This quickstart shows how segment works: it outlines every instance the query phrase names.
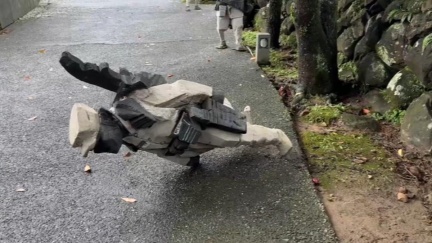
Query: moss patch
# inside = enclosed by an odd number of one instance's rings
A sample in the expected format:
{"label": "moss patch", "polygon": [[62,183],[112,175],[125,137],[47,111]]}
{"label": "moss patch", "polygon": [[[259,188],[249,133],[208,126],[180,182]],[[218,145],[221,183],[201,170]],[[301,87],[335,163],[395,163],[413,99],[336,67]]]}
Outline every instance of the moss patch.
{"label": "moss patch", "polygon": [[266,74],[280,78],[285,79],[298,79],[298,72],[296,68],[294,67],[289,67],[287,64],[287,60],[291,58],[293,58],[293,54],[275,51],[271,51],[270,56],[270,66],[267,66],[262,68]]}
{"label": "moss patch", "polygon": [[[303,144],[309,159],[309,163],[312,174],[320,179],[321,185],[324,189],[331,189],[339,183],[346,183],[346,186],[368,185],[372,187],[379,187],[392,180],[393,163],[385,150],[377,146],[367,135],[363,135],[339,132],[329,133],[325,134],[308,131],[301,132]],[[358,161],[364,161],[360,164]]]}
{"label": "moss patch", "polygon": [[323,123],[329,124],[338,119],[341,115],[344,110],[344,107],[339,105],[333,106],[317,105],[319,106],[313,106],[310,108],[310,112],[303,118],[304,120],[310,123],[320,123],[325,122]]}

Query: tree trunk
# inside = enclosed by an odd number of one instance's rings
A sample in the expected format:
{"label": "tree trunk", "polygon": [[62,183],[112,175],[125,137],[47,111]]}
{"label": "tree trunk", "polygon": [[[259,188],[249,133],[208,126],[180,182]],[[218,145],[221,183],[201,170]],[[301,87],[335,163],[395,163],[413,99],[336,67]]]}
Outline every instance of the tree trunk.
{"label": "tree trunk", "polygon": [[270,47],[276,49],[280,47],[279,44],[279,40],[281,24],[281,18],[282,0],[269,0],[268,16],[267,29],[270,35]]}
{"label": "tree trunk", "polygon": [[337,50],[336,45],[337,37],[336,18],[337,0],[296,0],[297,29],[298,51],[299,84],[300,92],[311,95],[328,94],[332,92],[338,79],[337,56]]}

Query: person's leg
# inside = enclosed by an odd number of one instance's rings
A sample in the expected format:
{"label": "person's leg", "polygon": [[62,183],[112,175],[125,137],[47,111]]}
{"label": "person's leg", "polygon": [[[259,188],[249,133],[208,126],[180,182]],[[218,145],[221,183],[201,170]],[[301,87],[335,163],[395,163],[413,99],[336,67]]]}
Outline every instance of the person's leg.
{"label": "person's leg", "polygon": [[199,8],[200,1],[201,0],[195,0],[195,10],[201,10],[200,6]]}
{"label": "person's leg", "polygon": [[243,21],[243,17],[239,18],[235,18],[231,20],[232,25],[235,39],[235,46],[236,44],[235,50],[239,51],[243,51],[247,50],[243,47],[242,42]]}
{"label": "person's leg", "polygon": [[190,0],[186,0],[186,11],[190,11]]}
{"label": "person's leg", "polygon": [[229,22],[229,18],[228,16],[224,16],[222,17],[218,15],[217,16],[217,30],[219,35],[220,41],[220,45],[215,48],[220,49],[225,49],[229,47],[226,45],[225,36],[225,32],[228,28]]}
{"label": "person's leg", "polygon": [[244,15],[243,12],[235,8],[230,8],[229,14],[234,34],[236,47],[235,46],[235,50],[241,51],[245,51],[245,49],[242,45],[242,39],[243,23],[243,19]]}

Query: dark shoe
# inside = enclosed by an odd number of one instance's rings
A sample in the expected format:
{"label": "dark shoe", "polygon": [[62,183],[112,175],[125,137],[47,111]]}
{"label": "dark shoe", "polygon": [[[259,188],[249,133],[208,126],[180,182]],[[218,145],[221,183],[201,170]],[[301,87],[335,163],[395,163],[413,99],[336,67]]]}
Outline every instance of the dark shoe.
{"label": "dark shoe", "polygon": [[219,46],[216,47],[216,49],[227,49],[228,47],[226,44],[226,42],[222,42]]}
{"label": "dark shoe", "polygon": [[191,11],[190,7],[186,7],[186,11],[189,11],[187,12]]}
{"label": "dark shoe", "polygon": [[238,47],[232,49],[240,52],[245,52],[246,50],[247,49],[242,46],[238,46]]}
{"label": "dark shoe", "polygon": [[194,9],[197,10],[202,10],[197,4]]}

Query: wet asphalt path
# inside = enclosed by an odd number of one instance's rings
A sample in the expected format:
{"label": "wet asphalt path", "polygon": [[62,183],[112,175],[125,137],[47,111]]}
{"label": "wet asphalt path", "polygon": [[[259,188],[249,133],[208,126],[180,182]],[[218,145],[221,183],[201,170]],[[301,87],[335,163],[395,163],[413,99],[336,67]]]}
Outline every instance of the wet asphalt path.
{"label": "wet asphalt path", "polygon": [[[217,43],[213,6],[203,6],[203,11],[185,12],[181,2],[164,0],[55,0],[8,28],[8,33],[0,36],[0,149],[0,242],[245,242],[334,242],[333,231],[314,191],[300,154],[296,151],[287,159],[279,160],[272,157],[269,150],[244,148],[216,150],[202,156],[202,168],[195,172],[146,153],[138,153],[127,159],[123,158],[126,148],[118,155],[92,155],[87,159],[80,158],[78,151],[70,147],[67,138],[69,113],[73,103],[82,102],[96,108],[109,106],[114,94],[99,88],[84,84],[68,75],[58,63],[61,52],[66,50],[89,62],[109,62],[113,68],[126,67],[132,71],[150,71],[172,76],[169,80],[186,79],[210,85],[224,92],[236,108],[251,105],[255,123],[283,129],[294,139],[291,122],[275,91],[246,53],[237,53],[231,50],[218,51],[213,48]],[[86,162],[92,166],[93,173],[87,176],[83,171]],[[135,205],[122,202],[121,197],[137,198]],[[232,32],[228,32],[228,44],[232,44]],[[17,188],[24,188],[26,192],[16,192]],[[36,115],[35,121],[26,120]]]}

